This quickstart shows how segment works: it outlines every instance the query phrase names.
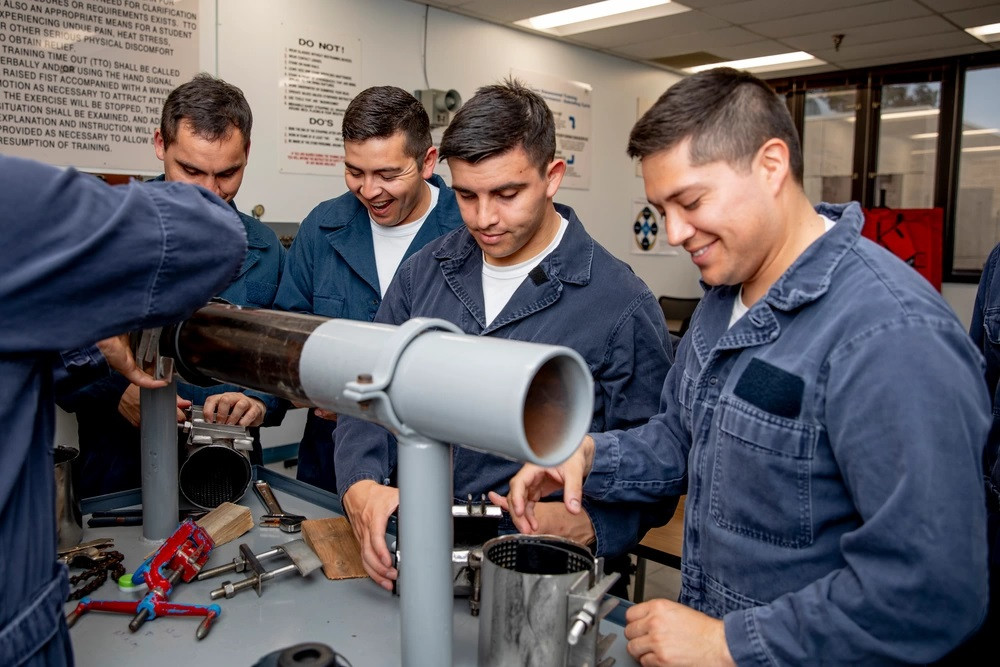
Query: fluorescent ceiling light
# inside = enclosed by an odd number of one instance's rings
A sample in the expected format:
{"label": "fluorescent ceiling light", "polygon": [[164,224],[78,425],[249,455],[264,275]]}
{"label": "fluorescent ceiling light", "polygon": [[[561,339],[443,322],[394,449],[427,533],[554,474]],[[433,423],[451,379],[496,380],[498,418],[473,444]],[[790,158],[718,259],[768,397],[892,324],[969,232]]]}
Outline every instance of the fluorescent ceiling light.
{"label": "fluorescent ceiling light", "polygon": [[881,114],[881,120],[887,120],[909,118],[939,115],[940,111],[939,109],[919,109],[919,110],[888,112]]}
{"label": "fluorescent ceiling light", "polygon": [[684,71],[692,74],[720,67],[729,67],[754,72],[765,72],[796,68],[817,66],[826,64],[826,62],[816,58],[809,53],[800,51],[761,57],[715,63],[686,68]]}
{"label": "fluorescent ceiling light", "polygon": [[[884,120],[890,120],[939,115],[940,109],[919,109],[917,110],[890,112],[882,113],[879,119]],[[857,118],[853,117],[845,119],[849,122],[855,122]]]}
{"label": "fluorescent ceiling light", "polygon": [[516,25],[561,36],[576,34],[690,11],[688,7],[669,0],[606,0],[601,2],[597,2],[537,16],[515,22]]}
{"label": "fluorescent ceiling light", "polygon": [[971,147],[963,148],[961,152],[979,152],[996,151],[1000,151],[1000,145],[995,145],[993,146],[985,146]]}
{"label": "fluorescent ceiling light", "polygon": [[[988,128],[984,129],[965,130],[961,133],[966,136],[990,134],[996,134],[1000,132],[997,128]],[[928,132],[926,133],[920,133],[911,135],[910,139],[935,139],[939,136],[937,132]]]}
{"label": "fluorescent ceiling light", "polygon": [[978,26],[964,29],[966,32],[980,40],[987,43],[1000,41],[1000,23],[991,24]]}

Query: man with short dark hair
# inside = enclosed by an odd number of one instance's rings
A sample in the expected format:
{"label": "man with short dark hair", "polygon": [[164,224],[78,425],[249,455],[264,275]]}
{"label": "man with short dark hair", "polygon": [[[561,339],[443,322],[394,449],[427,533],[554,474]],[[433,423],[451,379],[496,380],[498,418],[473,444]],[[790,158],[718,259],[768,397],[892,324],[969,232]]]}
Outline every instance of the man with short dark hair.
{"label": "man with short dark hair", "polygon": [[[275,302],[276,309],[371,322],[400,263],[433,239],[461,225],[453,191],[433,171],[438,151],[431,142],[429,119],[422,105],[409,93],[395,86],[376,86],[360,92],[345,110],[342,128],[345,150],[345,181],[350,192],[317,205],[303,221],[289,251],[286,269]],[[318,411],[310,412],[299,447],[297,479],[328,490],[336,490],[336,474],[333,463],[334,440],[337,436],[335,416]]]}
{"label": "man with short dark hair", "polygon": [[[572,208],[552,203],[567,168],[564,161],[556,158],[554,117],[540,96],[516,82],[484,87],[458,111],[442,138],[441,155],[448,162],[465,226],[427,245],[401,267],[374,321],[398,325],[414,316],[449,320],[468,334],[568,346],[586,359],[595,381],[593,429],[622,428],[643,422],[658,409],[656,394],[670,364],[671,354],[663,314],[648,287],[623,263],[590,238]],[[386,523],[399,502],[398,489],[389,485],[396,468],[396,439],[382,426],[343,416],[337,432],[336,462],[342,502],[361,545],[365,570],[380,585],[390,590],[396,575],[385,541]],[[650,526],[666,523],[674,507],[615,507],[589,502],[583,514],[569,514],[558,501],[545,504],[544,530],[593,546],[596,554],[627,560],[625,554]],[[516,462],[461,447],[454,447],[454,494],[457,502],[489,492],[505,492],[509,477],[519,469]]]}
{"label": "man with short dark hair", "polygon": [[[285,252],[274,231],[260,221],[237,210],[234,199],[239,190],[248,161],[252,124],[252,110],[239,88],[203,72],[170,92],[162,109],[160,125],[154,130],[153,143],[157,157],[164,163],[164,173],[153,181],[183,182],[204,187],[229,203],[245,227],[248,249],[238,277],[217,296],[240,306],[270,307],[278,288]],[[58,405],[76,414],[81,453],[77,464],[78,490],[84,498],[140,486],[140,388],[109,369],[95,349],[91,348],[63,353],[63,361],[69,373],[93,373],[96,381],[80,390],[59,392]],[[235,423],[246,414],[245,425],[259,426],[265,419],[265,403],[243,393],[235,385],[195,386],[179,382],[177,420],[184,420],[183,409],[193,404],[204,405],[206,418],[213,420],[217,410],[221,420]],[[255,427],[252,463],[262,463],[259,432]]]}
{"label": "man with short dark hair", "polygon": [[626,612],[629,653],[643,664],[851,664],[926,663],[939,659],[977,628],[986,607],[986,550],[981,458],[990,409],[979,355],[948,305],[924,278],[889,253],[860,235],[864,217],[858,204],[811,206],[802,189],[802,162],[798,138],[784,102],[764,82],[742,71],[718,69],[685,78],[670,88],[634,126],[627,151],[640,158],[647,198],[664,217],[668,240],[689,253],[707,287],[661,390],[662,412],[638,428],[590,434],[571,458],[554,470],[527,465],[512,481],[508,500],[518,525],[527,532],[540,527],[531,505],[553,489],[562,490],[568,511],[577,512],[582,495],[609,502],[645,502],[687,491],[680,601],[655,600],[636,605]]}

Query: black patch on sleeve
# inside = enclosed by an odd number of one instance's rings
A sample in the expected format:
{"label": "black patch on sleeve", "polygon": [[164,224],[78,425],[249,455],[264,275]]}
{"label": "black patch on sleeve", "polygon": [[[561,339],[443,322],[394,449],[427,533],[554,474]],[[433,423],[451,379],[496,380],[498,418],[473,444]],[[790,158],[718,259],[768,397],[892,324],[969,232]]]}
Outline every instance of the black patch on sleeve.
{"label": "black patch on sleeve", "polygon": [[800,414],[805,385],[802,378],[754,357],[750,362],[738,381],[734,391],[736,396],[769,413],[786,418],[796,418]]}
{"label": "black patch on sleeve", "polygon": [[545,283],[548,279],[546,274],[544,270],[541,266],[537,266],[528,274],[535,286],[539,286]]}

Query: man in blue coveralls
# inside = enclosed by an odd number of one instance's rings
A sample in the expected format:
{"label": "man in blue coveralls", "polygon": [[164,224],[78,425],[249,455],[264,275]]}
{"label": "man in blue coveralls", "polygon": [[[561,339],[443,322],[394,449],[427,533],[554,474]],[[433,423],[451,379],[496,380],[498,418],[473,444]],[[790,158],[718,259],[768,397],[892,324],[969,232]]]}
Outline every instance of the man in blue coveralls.
{"label": "man in blue coveralls", "polygon": [[680,601],[652,600],[626,611],[628,652],[643,664],[859,664],[926,663],[939,659],[974,631],[983,618],[987,596],[986,537],[981,458],[989,424],[989,401],[982,375],[982,359],[950,308],[923,276],[860,234],[864,218],[858,204],[812,206],[802,190],[803,163],[797,133],[783,101],[764,82],[743,71],[716,69],[686,78],[671,87],[633,127],[627,151],[640,159],[648,199],[664,217],[669,242],[688,251],[707,287],[660,393],[662,412],[638,428],[590,434],[571,458],[556,469],[527,466],[512,481],[508,499],[520,528],[528,532],[540,527],[532,503],[553,489],[563,490],[568,511],[578,511],[582,497],[622,503],[651,501],[687,490]]}
{"label": "man in blue coveralls", "polygon": [[968,661],[995,654],[1000,620],[1000,243],[992,250],[985,264],[978,289],[970,329],[970,333],[977,347],[984,355],[986,362],[985,378],[992,402],[992,420],[989,436],[983,455],[983,474],[987,511],[987,534],[990,564],[990,607],[986,620],[973,640],[967,643],[955,657],[956,665],[961,660]]}
{"label": "man in blue coveralls", "polygon": [[[584,357],[596,383],[592,429],[622,428],[641,423],[658,410],[657,395],[672,357],[662,310],[646,285],[625,265],[593,240],[572,208],[552,203],[567,167],[556,155],[554,116],[540,96],[516,82],[483,87],[457,113],[442,138],[441,156],[447,159],[465,226],[429,244],[400,267],[375,320],[397,325],[413,317],[441,318],[457,325],[467,334],[569,346]],[[342,417],[338,430],[336,461],[341,498],[361,547],[365,569],[375,582],[389,590],[397,575],[384,540],[388,520],[399,503],[399,491],[391,484],[396,465],[396,441],[386,428],[354,418]],[[649,527],[669,521],[674,506],[614,506],[589,502],[583,514],[569,514],[559,502],[546,503],[545,530],[593,547],[597,555],[619,558],[607,566],[625,573],[626,553]],[[457,502],[491,492],[506,492],[507,481],[518,469],[516,462],[457,446],[454,450],[454,491]]]}
{"label": "man in blue coveralls", "polygon": [[[290,248],[286,268],[273,306],[277,309],[371,322],[400,263],[433,239],[462,225],[453,192],[433,171],[438,153],[431,140],[429,119],[422,105],[409,93],[392,85],[366,88],[353,99],[345,112],[342,129],[345,151],[345,182],[350,192],[317,205],[303,221]],[[317,411],[310,412],[299,447],[297,479],[335,492],[334,443],[338,432],[334,415]],[[267,402],[275,414],[282,402],[250,391]],[[255,423],[245,418],[242,425]]]}
{"label": "man in blue coveralls", "polygon": [[[246,230],[248,250],[237,279],[217,296],[241,306],[271,307],[281,275],[285,251],[274,232],[260,221],[237,210],[234,199],[239,190],[249,156],[252,121],[251,109],[240,89],[203,72],[171,92],[163,105],[160,124],[153,136],[154,150],[164,166],[164,174],[155,179],[200,185],[221,197],[237,212]],[[140,486],[140,420],[139,387],[110,370],[93,348],[63,353],[63,362],[70,374],[97,376],[95,382],[75,390],[64,390],[62,383],[57,386],[59,406],[76,414],[81,454],[76,466],[77,489],[83,498]],[[247,411],[256,410],[260,417],[254,425],[264,422],[264,403],[239,392],[232,384],[202,387],[178,383],[178,422],[184,419],[183,409],[193,404],[205,406],[206,419],[213,419],[217,409],[220,420],[234,423]],[[254,430],[253,463],[262,463],[258,428]]]}
{"label": "man in blue coveralls", "polygon": [[[56,543],[53,439],[54,431],[53,369],[60,350],[70,346],[82,347],[126,331],[161,326],[185,317],[232,281],[246,254],[246,231],[233,209],[208,191],[180,183],[137,184],[111,188],[92,176],[0,155],[0,208],[7,237],[0,249],[0,424],[0,665],[52,667],[72,664],[72,650],[62,608],[69,590],[67,568],[56,562]],[[111,340],[100,346],[109,364],[131,380],[148,387],[163,386],[137,369],[124,343]]]}

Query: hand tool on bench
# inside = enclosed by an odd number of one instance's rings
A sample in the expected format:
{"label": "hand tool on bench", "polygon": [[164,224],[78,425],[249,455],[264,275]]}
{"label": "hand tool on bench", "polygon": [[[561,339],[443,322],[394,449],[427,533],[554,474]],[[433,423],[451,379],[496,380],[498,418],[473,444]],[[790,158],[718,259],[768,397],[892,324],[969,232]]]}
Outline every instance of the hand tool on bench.
{"label": "hand tool on bench", "polygon": [[[210,595],[213,600],[221,597],[232,598],[235,594],[252,587],[257,593],[258,597],[262,595],[262,586],[264,582],[292,571],[298,571],[301,576],[306,576],[316,569],[322,566],[322,562],[304,540],[298,539],[279,545],[268,551],[255,555],[246,543],[240,544],[240,556],[234,559],[231,563],[203,571],[198,576],[199,580],[210,578],[228,572],[251,572],[246,578],[236,583],[225,581],[221,587],[212,591]],[[290,564],[268,571],[260,562],[283,555],[291,560]]]}
{"label": "hand tool on bench", "polygon": [[145,582],[150,592],[140,601],[92,600],[88,597],[82,598],[79,604],[67,617],[67,623],[71,628],[84,612],[91,610],[135,614],[128,628],[134,633],[147,621],[163,615],[205,616],[196,631],[196,639],[203,639],[208,633],[214,621],[222,612],[218,605],[199,605],[171,603],[168,598],[175,584],[181,580],[189,582],[197,575],[206,561],[214,544],[208,533],[191,519],[186,519],[170,537],[133,573],[133,584]]}
{"label": "hand tool on bench", "polygon": [[256,494],[264,505],[268,512],[262,516],[258,525],[262,527],[276,527],[287,533],[301,532],[301,522],[307,518],[302,515],[294,514],[283,511],[267,481],[256,481],[253,487]]}

